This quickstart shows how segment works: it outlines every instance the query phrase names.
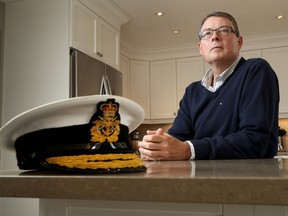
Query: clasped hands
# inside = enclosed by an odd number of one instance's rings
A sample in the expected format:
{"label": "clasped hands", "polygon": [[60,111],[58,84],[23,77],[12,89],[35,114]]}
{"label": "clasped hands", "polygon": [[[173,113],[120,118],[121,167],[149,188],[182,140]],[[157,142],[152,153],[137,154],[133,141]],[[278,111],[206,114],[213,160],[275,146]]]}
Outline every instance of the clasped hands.
{"label": "clasped hands", "polygon": [[173,160],[186,160],[190,159],[191,155],[190,148],[188,144],[179,140],[166,133],[164,133],[162,128],[160,128],[155,131],[152,131],[148,130],[146,135],[142,138],[144,139],[138,143],[139,149],[139,151],[141,155],[141,159],[144,160],[154,161]]}

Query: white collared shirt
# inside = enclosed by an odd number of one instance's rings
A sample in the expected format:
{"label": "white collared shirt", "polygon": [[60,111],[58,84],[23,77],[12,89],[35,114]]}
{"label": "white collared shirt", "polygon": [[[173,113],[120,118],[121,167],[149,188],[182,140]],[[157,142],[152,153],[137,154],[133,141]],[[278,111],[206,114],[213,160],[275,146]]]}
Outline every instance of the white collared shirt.
{"label": "white collared shirt", "polygon": [[229,68],[228,68],[219,75],[216,77],[214,77],[214,84],[212,87],[211,84],[213,77],[212,69],[210,68],[205,74],[201,82],[202,85],[207,89],[212,92],[214,92],[223,85],[223,84],[229,76],[233,73],[236,66],[240,60],[241,58],[239,55],[238,57]]}

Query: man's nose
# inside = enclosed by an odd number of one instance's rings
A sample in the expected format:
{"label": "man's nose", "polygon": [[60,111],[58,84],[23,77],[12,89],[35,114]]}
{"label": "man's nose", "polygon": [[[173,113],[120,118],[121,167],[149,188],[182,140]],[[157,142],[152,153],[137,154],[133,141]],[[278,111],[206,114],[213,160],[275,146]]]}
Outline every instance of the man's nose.
{"label": "man's nose", "polygon": [[213,30],[212,33],[212,40],[219,40],[219,36],[218,33],[220,33],[216,30]]}

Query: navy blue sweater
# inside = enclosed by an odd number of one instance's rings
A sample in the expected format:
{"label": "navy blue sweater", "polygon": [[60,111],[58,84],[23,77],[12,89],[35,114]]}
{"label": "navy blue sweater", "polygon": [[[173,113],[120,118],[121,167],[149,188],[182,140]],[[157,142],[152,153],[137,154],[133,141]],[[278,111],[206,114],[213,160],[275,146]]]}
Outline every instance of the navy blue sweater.
{"label": "navy blue sweater", "polygon": [[172,127],[168,131],[169,134],[183,141],[189,140],[193,143],[195,150],[195,159],[233,159],[256,158],[272,158],[277,154],[278,142],[278,121],[279,99],[279,89],[277,76],[268,63],[264,60],[259,58],[246,60],[242,57],[233,73],[216,92],[211,92],[201,85],[200,81],[192,83],[186,88],[185,93],[180,103],[180,107]]}

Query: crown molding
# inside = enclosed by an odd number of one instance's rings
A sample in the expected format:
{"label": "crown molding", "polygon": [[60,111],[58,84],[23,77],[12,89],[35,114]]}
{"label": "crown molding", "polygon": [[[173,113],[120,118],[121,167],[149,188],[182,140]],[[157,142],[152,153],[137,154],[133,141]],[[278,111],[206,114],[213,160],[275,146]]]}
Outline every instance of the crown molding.
{"label": "crown molding", "polygon": [[200,56],[197,46],[188,44],[186,45],[175,47],[170,47],[159,49],[154,49],[134,48],[130,46],[127,44],[121,42],[121,54],[125,55],[126,56],[130,59],[135,59],[151,61],[154,60],[168,59],[185,57],[190,56]]}
{"label": "crown molding", "polygon": [[6,3],[10,3],[15,2],[24,1],[22,0],[0,0],[0,2]]}
{"label": "crown molding", "polygon": [[[189,44],[181,46],[175,47],[169,47],[161,49],[154,49],[136,48],[122,42],[121,43],[121,53],[131,59],[148,60],[146,61],[156,60],[187,57],[198,56],[200,55],[198,49],[197,45],[193,44]],[[286,32],[276,33],[256,36],[254,37],[250,37],[244,38],[244,43],[241,51],[246,51],[251,50],[268,48],[277,47],[288,46],[288,31]]]}
{"label": "crown molding", "polygon": [[261,49],[277,47],[288,46],[288,31],[285,32],[268,34],[256,36],[254,37],[248,37],[245,39],[244,37],[244,42],[243,46],[241,50],[243,51],[250,50]]}
{"label": "crown molding", "polygon": [[81,3],[94,12],[100,17],[106,21],[110,24],[115,28],[120,31],[120,26],[126,23],[131,19],[127,13],[125,12],[117,5],[111,0],[77,0]]}

